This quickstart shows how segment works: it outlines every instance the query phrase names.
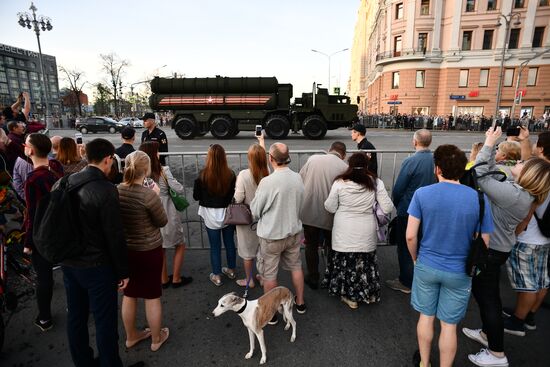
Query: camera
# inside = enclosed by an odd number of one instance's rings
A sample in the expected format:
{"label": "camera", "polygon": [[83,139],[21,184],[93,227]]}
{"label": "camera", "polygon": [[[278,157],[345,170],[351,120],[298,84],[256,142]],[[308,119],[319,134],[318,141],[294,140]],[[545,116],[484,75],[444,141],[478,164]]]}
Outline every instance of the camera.
{"label": "camera", "polygon": [[261,136],[262,134],[262,125],[256,125],[255,130],[255,135],[257,136]]}

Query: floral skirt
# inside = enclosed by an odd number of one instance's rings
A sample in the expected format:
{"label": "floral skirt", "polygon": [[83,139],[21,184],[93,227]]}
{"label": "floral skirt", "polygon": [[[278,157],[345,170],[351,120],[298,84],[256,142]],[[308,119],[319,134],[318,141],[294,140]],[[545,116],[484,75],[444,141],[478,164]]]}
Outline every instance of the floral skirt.
{"label": "floral skirt", "polygon": [[343,296],[353,301],[369,303],[379,302],[381,288],[377,260],[376,251],[367,253],[361,252],[343,252],[331,251],[328,257],[327,266],[323,280],[321,284],[321,288],[328,288],[329,295],[334,296]]}

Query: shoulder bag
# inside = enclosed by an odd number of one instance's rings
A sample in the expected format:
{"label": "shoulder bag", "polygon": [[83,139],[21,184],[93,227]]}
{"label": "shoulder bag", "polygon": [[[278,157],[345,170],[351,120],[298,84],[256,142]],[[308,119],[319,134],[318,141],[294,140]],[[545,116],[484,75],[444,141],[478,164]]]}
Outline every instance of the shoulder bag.
{"label": "shoulder bag", "polygon": [[373,209],[372,209],[376,219],[377,229],[377,234],[379,242],[386,242],[386,232],[385,228],[390,222],[390,218],[388,214],[384,213],[382,209],[378,203],[376,197],[376,192],[374,202]]}
{"label": "shoulder bag", "polygon": [[244,203],[235,203],[234,198],[232,202],[226,209],[224,221],[224,225],[249,225],[253,222],[252,218],[252,214],[249,205]]}
{"label": "shoulder bag", "polygon": [[184,211],[188,206],[189,208],[189,203],[185,197],[180,195],[174,190],[169,186],[168,180],[163,171],[161,171],[161,174],[166,183],[169,194],[170,197],[177,211]]}
{"label": "shoulder bag", "polygon": [[484,214],[484,210],[485,204],[483,194],[481,191],[477,190],[478,197],[479,201],[479,230],[474,240],[472,241],[469,254],[468,255],[466,263],[466,274],[472,277],[476,276],[486,268],[488,257],[488,248],[484,241],[482,237],[482,225]]}

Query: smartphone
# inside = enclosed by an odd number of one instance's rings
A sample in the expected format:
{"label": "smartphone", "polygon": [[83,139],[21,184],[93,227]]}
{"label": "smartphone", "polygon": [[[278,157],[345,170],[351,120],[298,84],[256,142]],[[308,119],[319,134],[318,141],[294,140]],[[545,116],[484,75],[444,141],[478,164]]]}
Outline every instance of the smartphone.
{"label": "smartphone", "polygon": [[75,133],[75,137],[77,145],[81,145],[83,143],[82,138],[82,134],[80,133]]}
{"label": "smartphone", "polygon": [[262,125],[256,125],[255,130],[255,135],[257,136],[261,136],[262,134]]}
{"label": "smartphone", "polygon": [[506,134],[508,136],[519,136],[520,132],[520,126],[514,126],[516,127],[511,127],[507,129]]}
{"label": "smartphone", "polygon": [[153,188],[155,183],[154,183],[153,179],[147,177],[147,178],[144,179],[143,186],[148,188],[151,189]]}

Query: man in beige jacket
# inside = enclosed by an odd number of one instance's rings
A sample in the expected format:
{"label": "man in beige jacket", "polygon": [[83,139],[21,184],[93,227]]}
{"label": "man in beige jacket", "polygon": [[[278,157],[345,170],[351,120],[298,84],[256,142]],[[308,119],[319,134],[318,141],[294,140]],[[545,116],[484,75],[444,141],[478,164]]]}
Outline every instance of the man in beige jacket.
{"label": "man in beige jacket", "polygon": [[346,157],[346,145],[338,141],[331,144],[328,154],[320,154],[311,156],[299,172],[304,183],[305,189],[304,203],[301,212],[301,219],[303,224],[306,248],[305,252],[307,267],[307,274],[304,280],[307,285],[312,289],[317,289],[320,275],[319,272],[319,260],[318,249],[320,244],[324,245],[326,249],[331,250],[331,234],[333,223],[333,215],[325,210],[324,203],[328,196],[335,178],[347,169],[347,163],[344,161]]}

